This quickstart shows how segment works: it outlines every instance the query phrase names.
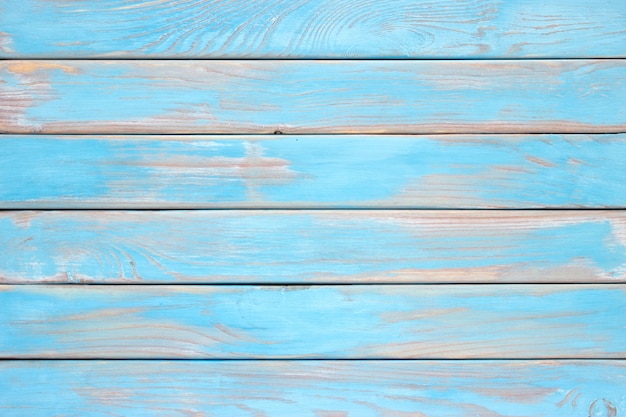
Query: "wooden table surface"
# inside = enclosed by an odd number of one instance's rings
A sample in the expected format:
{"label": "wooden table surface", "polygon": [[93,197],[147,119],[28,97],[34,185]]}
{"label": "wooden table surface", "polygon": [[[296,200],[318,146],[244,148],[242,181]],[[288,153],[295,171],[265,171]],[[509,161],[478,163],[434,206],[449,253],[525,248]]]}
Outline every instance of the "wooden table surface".
{"label": "wooden table surface", "polygon": [[91,416],[516,417],[626,417],[626,0],[399,1],[333,0],[0,0],[0,415],[14,417]]}

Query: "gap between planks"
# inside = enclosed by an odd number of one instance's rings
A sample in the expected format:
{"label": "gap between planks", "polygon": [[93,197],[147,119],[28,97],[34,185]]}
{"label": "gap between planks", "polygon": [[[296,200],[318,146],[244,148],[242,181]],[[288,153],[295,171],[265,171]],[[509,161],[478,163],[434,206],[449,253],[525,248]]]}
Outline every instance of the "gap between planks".
{"label": "gap between planks", "polygon": [[605,136],[614,135],[614,136],[626,134],[626,130],[622,131],[614,131],[587,133],[586,132],[556,131],[532,133],[522,133],[514,131],[507,132],[505,131],[495,133],[488,131],[481,132],[475,131],[464,133],[444,133],[440,132],[426,133],[400,133],[396,132],[384,133],[369,133],[365,134],[357,133],[335,132],[324,133],[300,132],[282,132],[278,133],[274,132],[246,133],[213,133],[209,131],[205,132],[177,133],[142,133],[132,132],[119,134],[119,133],[112,134],[107,132],[83,133],[70,132],[61,134],[41,132],[20,133],[0,132],[0,139],[4,136],[16,137],[23,136],[23,137],[36,136],[42,138],[53,138],[61,136],[73,137],[98,136],[128,136],[134,139],[141,139],[145,137],[163,136],[169,140],[175,140],[176,137],[221,137],[230,138],[261,137],[268,139],[275,136],[312,137],[318,136],[343,137],[356,137],[365,135],[373,137],[403,137],[426,138],[435,136],[442,136],[442,137],[455,135],[474,136],[523,135],[584,135]]}
{"label": "gap between planks", "polygon": [[331,212],[354,211],[394,211],[417,212],[433,211],[492,212],[522,212],[526,211],[541,212],[547,211],[576,212],[626,211],[626,206],[608,207],[582,207],[578,208],[566,207],[539,207],[523,208],[481,207],[477,208],[465,207],[435,207],[425,206],[421,207],[403,206],[386,207],[370,206],[341,206],[337,207],[317,206],[302,206],[294,207],[272,206],[244,206],[212,207],[201,205],[187,205],[179,204],[161,204],[154,207],[132,206],[122,206],[116,205],[103,208],[91,207],[75,208],[60,206],[56,207],[18,206],[12,206],[0,209],[0,213],[5,212],[80,212],[84,211],[109,212],[121,211],[136,212],[156,212],[187,211],[191,212],[204,211],[226,212],[233,211],[251,211],[272,212],[289,211],[298,212],[302,211]]}
{"label": "gap between planks", "polygon": [[626,59],[626,57],[619,56],[609,57],[536,57],[510,58],[502,57],[488,58],[490,57],[478,58],[469,57],[447,58],[377,58],[373,57],[359,58],[340,58],[319,56],[306,58],[230,58],[226,57],[204,58],[175,58],[163,56],[156,56],[147,58],[143,57],[94,57],[58,58],[52,57],[48,58],[31,56],[15,58],[0,58],[0,62],[5,61],[9,62],[14,61],[107,61],[113,60],[118,61],[211,61],[302,61],[397,61],[403,62],[410,61],[514,61],[572,61],[595,60],[613,60]]}
{"label": "gap between planks", "polygon": [[89,357],[63,358],[39,358],[1,357],[0,363],[23,362],[69,362],[88,361],[119,362],[172,362],[183,363],[187,362],[194,363],[219,363],[224,362],[228,363],[271,362],[283,362],[287,363],[310,362],[372,362],[391,363],[395,362],[404,363],[446,362],[457,363],[471,363],[475,362],[486,363],[508,362],[541,363],[549,361],[570,362],[607,362],[626,365],[626,358],[605,358],[599,359],[595,357],[552,357],[538,358],[534,357],[522,358],[459,358],[340,358],[238,358],[172,358],[168,357],[160,358],[110,358],[106,357],[100,358]]}

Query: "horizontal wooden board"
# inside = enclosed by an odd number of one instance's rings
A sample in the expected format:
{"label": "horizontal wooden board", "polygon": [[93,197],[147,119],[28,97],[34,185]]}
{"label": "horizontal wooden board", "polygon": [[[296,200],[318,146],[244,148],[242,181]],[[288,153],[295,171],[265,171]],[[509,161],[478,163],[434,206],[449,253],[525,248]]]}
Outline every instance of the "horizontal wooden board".
{"label": "horizontal wooden board", "polygon": [[492,358],[496,359],[539,358],[626,358],[626,284],[584,285],[392,285],[284,286],[66,286],[0,286],[0,297],[3,313],[0,319],[0,358],[127,358],[258,358],[385,359],[418,358]]}
{"label": "horizontal wooden board", "polygon": [[64,136],[0,135],[0,208],[27,209],[62,208],[311,208],[494,208],[564,207],[626,208],[626,135],[525,135],[335,136],[266,135],[262,136]]}
{"label": "horizontal wooden board", "polygon": [[142,211],[0,212],[0,282],[7,283],[250,283],[377,283],[550,282],[626,282],[626,212],[616,211],[362,211],[248,211]]}
{"label": "horizontal wooden board", "polygon": [[0,132],[11,133],[272,133],[277,131],[288,133],[587,133],[626,132],[626,60],[498,61],[171,61],[0,61]]}
{"label": "horizontal wooden board", "polygon": [[94,417],[125,416],[147,417],[152,416],[291,416],[314,417],[348,416],[371,417],[390,416],[433,417],[486,416],[493,417],[516,416],[549,417],[620,417],[626,408],[626,364],[622,361],[595,361],[455,361],[225,361],[60,361],[6,361],[0,363],[0,411],[11,416],[40,417],[75,415]]}
{"label": "horizontal wooden board", "polygon": [[288,58],[429,58],[542,57],[626,57],[626,4],[623,0],[569,1],[549,0],[500,1],[490,0],[432,1],[390,0],[382,1],[330,0],[255,1],[154,1],[132,2],[125,0],[22,0],[18,1],[2,0],[0,4],[0,57],[133,57]]}

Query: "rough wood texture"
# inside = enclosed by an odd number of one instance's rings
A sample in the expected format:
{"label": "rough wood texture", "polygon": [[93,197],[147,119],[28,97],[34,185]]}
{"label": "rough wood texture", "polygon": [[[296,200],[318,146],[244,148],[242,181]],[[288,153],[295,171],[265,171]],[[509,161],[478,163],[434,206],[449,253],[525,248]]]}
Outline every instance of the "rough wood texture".
{"label": "rough wood texture", "polygon": [[36,57],[59,58],[88,57],[122,57],[313,58],[466,58],[517,57],[626,57],[626,3],[622,0],[534,0],[512,1],[478,0],[446,1],[382,0],[378,1],[336,0],[219,1],[215,0],[154,1],[102,0],[1,0],[0,5],[0,57]]}
{"label": "rough wood texture", "polygon": [[386,211],[187,211],[1,212],[0,218],[0,282],[9,283],[233,283],[340,283],[527,282],[626,282],[626,212],[514,211]]}
{"label": "rough wood texture", "polygon": [[626,131],[626,60],[563,60],[559,61],[5,61],[0,63],[0,132],[13,133],[271,133],[278,131],[285,133],[606,133]]}
{"label": "rough wood texture", "polygon": [[487,361],[448,362],[444,361],[381,361],[353,362],[339,361],[287,362],[193,361],[158,362],[132,361],[118,362],[96,361],[21,361],[0,363],[0,412],[16,417],[83,416],[93,417],[126,416],[231,416],[246,417],[275,416],[328,417],[350,416],[369,417],[466,417],[483,416],[496,417],[515,416],[540,417],[621,417],[626,407],[626,364],[622,361],[529,361],[525,362]]}
{"label": "rough wood texture", "polygon": [[2,286],[0,296],[3,313],[0,319],[0,358],[221,358],[352,358],[423,358],[626,358],[626,314],[626,285],[507,285],[285,286],[36,286]]}
{"label": "rough wood texture", "polygon": [[[263,0],[101,0],[0,0],[0,237],[0,416],[97,416],[514,417],[624,417],[626,397],[626,211],[481,211],[349,210],[345,209],[538,208],[626,208],[626,0],[454,0]],[[6,209],[118,209],[114,211],[10,211]],[[243,209],[222,211],[119,211],[131,209]],[[266,211],[245,208],[311,209]]]}
{"label": "rough wood texture", "polygon": [[27,209],[60,208],[209,208],[217,207],[280,208],[439,208],[626,207],[626,134],[613,135],[475,135],[387,136],[135,136],[0,136],[0,208]]}

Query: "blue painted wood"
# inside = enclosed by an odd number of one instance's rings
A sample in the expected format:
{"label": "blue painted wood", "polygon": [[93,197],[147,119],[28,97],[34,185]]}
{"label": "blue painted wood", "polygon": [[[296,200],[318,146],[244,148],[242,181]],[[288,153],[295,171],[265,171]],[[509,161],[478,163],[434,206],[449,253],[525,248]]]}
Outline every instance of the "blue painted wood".
{"label": "blue painted wood", "polygon": [[[167,2],[0,0],[0,58],[50,58],[58,60],[0,62],[0,133],[93,134],[86,137],[10,136],[0,137],[0,208],[149,208],[220,207],[437,208],[624,207],[624,135],[552,135],[514,136],[509,133],[614,133],[626,131],[626,60],[353,62],[345,61],[63,61],[59,58],[534,58],[626,58],[625,1],[541,1],[377,2],[306,0],[273,3],[234,1]],[[626,285],[596,284],[625,281],[626,229],[623,212],[523,212],[277,211],[117,212],[6,212],[0,214],[0,282],[187,283],[596,282],[576,285],[138,286],[0,286],[0,358],[348,358],[482,358],[626,358]],[[626,408],[626,369],[623,361],[269,361],[126,362],[86,361],[60,362],[0,361],[0,414],[11,416],[169,414],[360,416],[620,416]],[[274,133],[461,133],[465,136],[163,137],[106,137],[97,134]]]}
{"label": "blue painted wood", "polygon": [[626,134],[614,135],[475,135],[387,136],[94,136],[31,136],[8,135],[0,137],[0,208],[200,208],[265,207],[390,208],[433,208],[626,207]]}
{"label": "blue painted wood", "polygon": [[461,133],[616,133],[626,131],[626,60],[490,61],[171,61],[0,61],[0,132],[13,133],[229,133]]}
{"label": "blue painted wood", "polygon": [[362,1],[350,0],[232,1],[156,1],[130,2],[123,0],[22,0],[18,1],[2,0],[0,4],[0,57],[43,57],[47,58],[110,57],[317,58],[467,58],[522,57],[626,57],[626,2],[622,0],[569,1],[549,0],[497,1],[493,0],[427,1],[396,0]]}
{"label": "blue painted wood", "polygon": [[622,416],[626,406],[626,364],[622,361],[595,361],[453,361],[312,361],[307,362],[289,361],[161,361],[157,362],[133,361],[20,361],[0,363],[0,409],[6,415],[17,417],[48,417],[54,415],[79,415],[88,417],[177,415],[200,416],[294,416],[311,417],[356,416],[362,417],[399,416],[439,417],[448,416],[514,416],[557,417]]}
{"label": "blue painted wood", "polygon": [[626,358],[626,314],[626,285],[462,285],[236,286],[6,286],[0,287],[0,303],[4,311],[0,319],[0,358],[156,358],[160,359],[183,358],[348,358],[352,359],[447,358]]}
{"label": "blue painted wood", "polygon": [[0,282],[7,283],[227,283],[433,283],[490,282],[545,283],[626,282],[626,213],[618,211],[601,212],[537,211],[303,211],[201,211],[117,211],[1,212],[0,218]]}

